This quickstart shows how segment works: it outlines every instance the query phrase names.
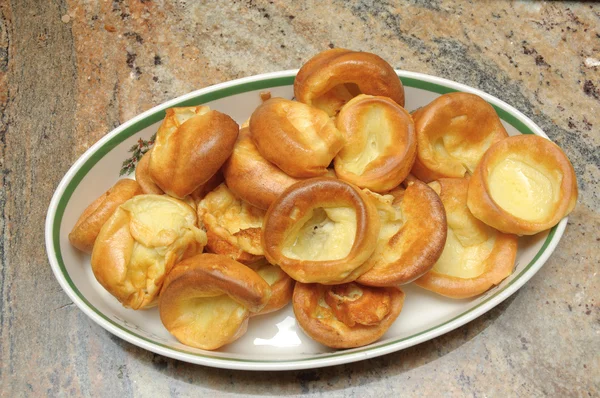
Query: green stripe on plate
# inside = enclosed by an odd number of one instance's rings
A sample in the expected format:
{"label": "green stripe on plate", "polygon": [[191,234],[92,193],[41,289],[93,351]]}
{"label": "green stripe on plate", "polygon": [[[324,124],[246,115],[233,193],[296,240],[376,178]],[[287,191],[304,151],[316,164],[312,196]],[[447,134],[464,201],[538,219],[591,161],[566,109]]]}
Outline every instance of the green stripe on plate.
{"label": "green stripe on plate", "polygon": [[[507,288],[516,282],[542,255],[550,243],[556,232],[556,226],[551,229],[541,248],[530,263],[502,289],[489,296],[474,307],[441,324],[415,334],[374,347],[368,347],[356,350],[323,354],[314,357],[289,360],[253,360],[233,358],[225,358],[197,353],[173,347],[153,340],[129,330],[105,315],[90,303],[77,288],[70,277],[65,266],[60,246],[60,228],[66,207],[76,188],[91,169],[99,161],[108,153],[125,140],[145,128],[163,119],[165,115],[165,110],[158,110],[145,118],[129,126],[114,136],[95,152],[81,167],[75,174],[65,189],[58,203],[54,218],[52,231],[53,245],[61,272],[68,284],[85,305],[107,322],[130,335],[149,343],[169,350],[200,357],[226,362],[271,363],[300,362],[317,360],[355,354],[396,344],[416,337],[432,331],[450,323],[472,312],[496,297]],[[292,85],[294,81],[294,76],[287,76],[240,84],[196,96],[192,98],[173,103],[172,106],[190,106],[199,105],[229,96],[257,90],[275,87]],[[452,88],[441,85],[412,78],[402,77],[402,82],[406,86],[442,94],[458,91]],[[499,117],[523,134],[533,134],[532,130],[512,114],[498,107],[493,105]]]}

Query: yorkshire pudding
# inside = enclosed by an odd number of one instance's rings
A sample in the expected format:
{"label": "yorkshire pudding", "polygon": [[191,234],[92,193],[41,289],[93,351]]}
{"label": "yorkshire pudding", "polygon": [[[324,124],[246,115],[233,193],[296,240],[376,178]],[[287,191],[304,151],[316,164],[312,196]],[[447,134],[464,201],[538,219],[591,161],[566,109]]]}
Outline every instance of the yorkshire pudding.
{"label": "yorkshire pudding", "polygon": [[334,163],[336,175],[341,179],[352,183],[362,188],[366,188],[378,192],[386,192],[399,185],[406,177],[412,168],[416,154],[417,147],[413,121],[409,113],[390,98],[364,95],[359,95],[344,105],[336,119],[336,126],[346,139],[346,143],[336,157]]}
{"label": "yorkshire pudding", "polygon": [[336,284],[353,281],[368,269],[365,263],[375,248],[380,227],[379,217],[375,205],[356,187],[340,180],[324,177],[305,180],[291,186],[273,202],[265,217],[263,232],[263,244],[266,258],[270,263],[278,265],[295,280],[306,283]]}
{"label": "yorkshire pudding", "polygon": [[246,332],[248,320],[250,313],[260,311],[269,301],[271,291],[269,285],[254,271],[242,264],[224,256],[207,253],[189,258],[177,264],[167,277],[160,295],[159,308],[161,321],[167,330],[185,345],[207,350],[214,350],[239,338]]}
{"label": "yorkshire pudding", "polygon": [[332,121],[326,113],[318,109],[302,103],[281,98],[273,98],[260,104],[251,116],[249,124],[250,135],[260,154],[267,160],[275,164],[291,177],[302,178],[321,176],[325,174],[329,165],[344,144],[345,140]]}
{"label": "yorkshire pudding", "polygon": [[415,281],[417,285],[426,289],[451,298],[469,298],[480,294],[498,284],[513,272],[517,249],[517,239],[515,235],[504,234],[492,228],[480,221],[472,215],[467,206],[467,191],[469,183],[467,179],[441,179],[429,184],[439,194],[446,211],[448,229],[446,242],[442,254],[431,270]]}
{"label": "yorkshire pudding", "polygon": [[214,253],[226,255],[245,264],[256,261],[264,254],[262,246],[262,228],[265,211],[248,204],[238,198],[229,190],[225,184],[221,184],[215,189],[207,194],[198,204],[197,211],[199,220],[206,230],[208,240],[207,245],[208,250]]}
{"label": "yorkshire pudding", "polygon": [[382,196],[371,194],[376,203],[379,213],[381,224],[379,238],[375,251],[367,261],[372,264],[369,270],[357,279],[359,283],[372,286],[397,286],[408,283],[419,277],[431,269],[442,253],[446,239],[447,226],[444,206],[435,191],[425,184],[417,180],[409,184],[404,192],[399,190],[394,191],[394,198],[390,195]]}
{"label": "yorkshire pudding", "polygon": [[299,180],[288,175],[272,163],[266,160],[258,151],[255,145],[250,138],[248,128],[242,127],[231,155],[222,168],[226,183],[230,190],[243,200],[256,207],[266,210],[270,205],[285,189]]}
{"label": "yorkshire pudding", "polygon": [[104,225],[99,234],[92,253],[91,262],[93,272],[99,283],[125,306],[134,309],[148,308],[156,304],[156,299],[165,278],[175,263],[188,257],[201,253],[206,243],[206,234],[196,227],[196,215],[194,210],[184,202],[165,195],[138,195],[121,205]]}
{"label": "yorkshire pudding", "polygon": [[238,134],[238,125],[230,116],[213,110],[206,106],[191,107],[171,108],[166,110],[166,116],[157,133],[155,143],[150,155],[149,170],[152,180],[165,192],[174,197],[183,198],[191,193],[214,175],[231,154]]}
{"label": "yorkshire pudding", "polygon": [[493,145],[485,154],[470,180],[467,203],[474,216],[489,225],[503,232],[521,235],[531,235],[553,227],[574,208],[578,195],[576,176],[572,165],[562,150],[556,145],[543,137],[532,135],[518,135],[503,140]]}
{"label": "yorkshire pudding", "polygon": [[389,329],[400,313],[403,306],[405,294],[399,289],[394,287],[372,287],[362,286],[353,282],[341,285],[328,286],[317,284],[307,284],[296,282],[292,301],[294,313],[299,325],[308,336],[320,343],[333,348],[351,348],[367,345],[377,340]]}
{"label": "yorkshire pudding", "polygon": [[140,158],[140,159],[135,169],[135,176],[136,180],[141,187],[144,193],[149,194],[156,194],[160,195],[165,193],[152,179],[149,172],[149,165],[151,153],[151,149]]}
{"label": "yorkshire pudding", "polygon": [[72,245],[83,252],[91,253],[97,237],[103,225],[112,215],[117,208],[128,200],[135,196],[143,193],[142,189],[136,181],[129,179],[122,179],[88,206],[81,215],[69,235],[69,240]]}
{"label": "yorkshire pudding", "polygon": [[294,95],[298,101],[314,106],[326,112],[330,116],[335,116],[345,103],[361,93],[371,95],[389,97],[399,105],[404,107],[404,88],[393,68],[385,60],[374,54],[366,52],[358,52],[338,48],[321,52],[312,58],[301,67],[295,79],[294,86]]}
{"label": "yorkshire pudding", "polygon": [[267,314],[278,310],[284,307],[290,302],[291,302],[295,281],[279,267],[268,263],[264,258],[247,266],[252,269],[270,285],[272,294],[267,304],[258,312],[252,313],[251,316]]}
{"label": "yorkshire pudding", "polygon": [[411,173],[424,182],[428,182],[445,177],[454,177],[461,178],[473,173],[482,156],[492,144],[507,137],[507,133],[493,107],[480,97],[469,93],[456,92],[443,95],[413,113],[417,139],[417,156]]}

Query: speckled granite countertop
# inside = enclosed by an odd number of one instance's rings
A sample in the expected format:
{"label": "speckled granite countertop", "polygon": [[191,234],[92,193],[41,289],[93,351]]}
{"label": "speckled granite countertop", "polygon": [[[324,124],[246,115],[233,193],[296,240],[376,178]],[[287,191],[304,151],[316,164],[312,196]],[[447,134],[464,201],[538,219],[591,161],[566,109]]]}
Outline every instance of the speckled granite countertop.
{"label": "speckled granite countertop", "polygon": [[[0,396],[196,396],[201,394],[354,396],[358,397],[407,396],[600,396],[600,249],[600,6],[589,2],[520,2],[406,1],[402,2],[342,1],[313,2],[247,1],[214,2],[142,0],[58,1],[11,0],[0,2],[0,228],[3,236],[0,245]],[[331,46],[376,52],[397,68],[443,76],[484,90],[513,105],[535,121],[565,150],[576,168],[581,196],[560,246],[539,273],[516,294],[484,316],[444,336],[397,353],[362,362],[318,370],[277,373],[229,371],[190,365],[153,354],[114,337],[86,317],[65,295],[51,273],[44,246],[43,223],[51,195],[63,175],[84,150],[110,130],[146,109],[182,94],[223,81],[264,72],[298,68],[310,56]]]}

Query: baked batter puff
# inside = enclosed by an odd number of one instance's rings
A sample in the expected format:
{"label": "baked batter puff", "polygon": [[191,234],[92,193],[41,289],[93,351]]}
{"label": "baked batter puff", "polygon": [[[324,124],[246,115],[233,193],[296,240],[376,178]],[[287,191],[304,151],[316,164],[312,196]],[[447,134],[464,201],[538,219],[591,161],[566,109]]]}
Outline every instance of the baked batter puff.
{"label": "baked batter puff", "polygon": [[305,180],[290,186],[271,206],[266,214],[263,230],[263,245],[266,258],[270,263],[278,265],[295,280],[306,283],[332,284],[350,282],[368,270],[366,261],[375,249],[380,227],[379,217],[375,205],[357,187],[337,179],[323,177]]}
{"label": "baked batter puff", "polygon": [[469,183],[468,205],[473,215],[489,225],[503,232],[521,235],[531,235],[555,226],[561,219],[570,213],[576,204],[578,193],[576,177],[573,167],[564,153],[558,146],[543,137],[532,135],[521,135],[511,137],[497,143],[490,148],[475,171]]}
{"label": "baked batter puff", "polygon": [[330,116],[335,116],[345,103],[361,93],[371,95],[389,97],[399,105],[404,107],[404,88],[393,68],[385,60],[374,54],[366,52],[358,52],[337,48],[324,51],[316,55],[303,65],[296,76],[294,84],[294,94],[297,100],[325,111]]}
{"label": "baked batter puff", "polygon": [[351,348],[367,345],[377,340],[389,329],[400,313],[403,306],[405,294],[399,289],[394,287],[383,288],[362,286],[356,283],[349,283],[341,285],[328,286],[317,284],[306,284],[297,282],[295,287],[292,301],[295,316],[303,331],[313,339],[320,343],[333,348]]}
{"label": "baked batter puff", "polygon": [[138,195],[121,205],[101,229],[92,253],[91,263],[93,272],[99,283],[125,306],[134,309],[148,308],[156,304],[156,299],[165,277],[178,261],[202,252],[207,240],[205,232],[196,227],[196,215],[194,210],[184,202],[165,195]]}
{"label": "baked batter puff", "polygon": [[215,254],[205,253],[187,259],[177,264],[167,277],[160,296],[159,307],[161,321],[167,330],[185,345],[207,350],[214,350],[239,338],[246,332],[250,313],[260,311],[268,302],[271,295],[271,288],[256,272],[242,264],[227,257]]}
{"label": "baked batter puff", "polygon": [[229,190],[225,184],[221,184],[217,188],[210,192],[199,202],[197,211],[200,222],[206,230],[208,240],[207,247],[211,252],[225,255],[243,263],[255,262],[263,256],[262,239],[262,228],[265,211],[248,204],[238,198]]}
{"label": "baked batter puff", "polygon": [[493,286],[498,284],[513,272],[517,250],[517,236],[502,233],[488,226],[473,216],[467,206],[467,191],[469,183],[467,179],[441,179],[429,185],[439,194],[446,211],[448,230],[444,249],[440,257],[431,270],[415,281],[417,285],[426,289],[451,298],[469,298],[485,292]]}
{"label": "baked batter puff", "polygon": [[359,95],[348,102],[341,110],[336,119],[336,126],[346,139],[346,143],[335,159],[334,164],[336,174],[339,178],[352,183],[362,188],[366,188],[378,192],[386,192],[396,187],[406,178],[412,167],[415,159],[417,146],[413,120],[409,113],[390,98],[364,95]]}
{"label": "baked batter puff", "polygon": [[249,126],[251,137],[261,155],[267,160],[273,163],[291,177],[304,178],[321,176],[325,174],[330,163],[345,143],[344,138],[326,113],[318,109],[296,101],[292,101],[281,98],[274,98],[264,102],[258,106],[251,116]]}
{"label": "baked batter puff", "polygon": [[136,181],[129,179],[124,179],[119,181],[112,187],[88,206],[81,215],[69,235],[69,240],[72,245],[78,249],[87,253],[91,253],[98,235],[103,225],[112,215],[117,208],[128,200],[135,196],[143,193],[142,188]]}
{"label": "baked batter puff", "polygon": [[231,155],[222,168],[226,183],[230,190],[246,202],[261,209],[267,210],[271,203],[287,188],[300,180],[289,176],[274,164],[266,160],[258,151],[251,139],[248,127],[242,127]]}
{"label": "baked batter puff", "polygon": [[372,286],[398,286],[408,283],[421,276],[432,268],[442,253],[446,239],[447,229],[446,216],[444,206],[435,191],[422,182],[416,180],[408,185],[405,191],[395,190],[392,195],[381,196],[376,194],[370,194],[377,206],[381,223],[379,238],[376,249],[367,262],[372,264],[369,270],[357,279],[359,283]]}
{"label": "baked batter puff", "polygon": [[189,107],[171,108],[166,110],[166,116],[157,133],[155,143],[150,155],[149,172],[152,179],[163,191],[173,197],[184,198],[210,179],[220,168],[230,155],[238,135],[238,125],[230,116],[213,110],[206,106]]}
{"label": "baked batter puff", "polygon": [[493,107],[480,97],[469,93],[456,92],[442,95],[427,105],[419,109],[412,114],[415,125],[417,138],[417,156],[411,173],[424,182],[428,182],[445,177],[452,177],[461,178],[473,173],[483,155],[492,144],[507,137],[508,135]]}

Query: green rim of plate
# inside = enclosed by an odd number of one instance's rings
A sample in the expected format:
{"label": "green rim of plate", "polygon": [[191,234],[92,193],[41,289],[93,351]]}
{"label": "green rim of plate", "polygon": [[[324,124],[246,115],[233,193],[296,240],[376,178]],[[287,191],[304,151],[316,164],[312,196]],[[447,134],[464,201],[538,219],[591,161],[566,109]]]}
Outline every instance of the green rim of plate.
{"label": "green rim of plate", "polygon": [[[86,306],[107,322],[130,335],[146,342],[165,349],[189,355],[225,362],[270,363],[303,362],[350,355],[390,346],[422,335],[444,326],[474,311],[496,297],[513,284],[534,265],[550,244],[557,230],[556,226],[551,229],[542,246],[533,259],[508,283],[501,289],[492,294],[473,307],[450,319],[445,322],[420,332],[373,347],[369,347],[348,351],[318,354],[310,358],[299,358],[291,360],[254,360],[234,358],[224,358],[180,349],[158,342],[134,332],[116,322],[94,307],[77,288],[70,277],[63,260],[60,244],[60,228],[66,207],[72,195],[79,184],[96,163],[123,141],[147,127],[163,119],[165,115],[165,110],[158,110],[143,119],[127,127],[110,139],[95,152],[79,169],[68,184],[59,200],[52,224],[52,236],[57,262],[64,277],[70,287]],[[244,83],[216,90],[173,103],[170,106],[190,106],[199,105],[233,95],[268,88],[292,85],[294,81],[294,76],[285,76]],[[460,91],[446,86],[409,77],[400,77],[404,86],[415,88],[442,94]],[[528,126],[512,114],[501,108],[492,104],[501,119],[510,124],[522,134],[535,134]]]}

